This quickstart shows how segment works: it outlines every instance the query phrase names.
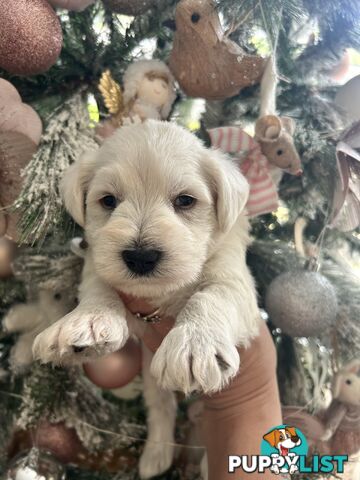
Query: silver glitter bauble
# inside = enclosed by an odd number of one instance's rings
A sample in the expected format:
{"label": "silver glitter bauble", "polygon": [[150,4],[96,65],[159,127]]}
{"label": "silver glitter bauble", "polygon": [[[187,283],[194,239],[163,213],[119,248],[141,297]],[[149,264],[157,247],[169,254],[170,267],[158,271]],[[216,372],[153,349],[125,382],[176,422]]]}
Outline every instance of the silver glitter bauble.
{"label": "silver glitter bauble", "polygon": [[298,337],[304,337],[317,336],[327,331],[335,323],[338,309],[337,297],[334,287],[324,276],[317,272],[304,271],[300,270],[281,274],[272,281],[267,290],[265,302],[265,306],[272,322],[285,333],[291,336]]}
{"label": "silver glitter bauble", "polygon": [[4,480],[65,480],[65,469],[52,455],[36,448],[32,448],[30,451],[22,452],[12,460],[4,476]]}

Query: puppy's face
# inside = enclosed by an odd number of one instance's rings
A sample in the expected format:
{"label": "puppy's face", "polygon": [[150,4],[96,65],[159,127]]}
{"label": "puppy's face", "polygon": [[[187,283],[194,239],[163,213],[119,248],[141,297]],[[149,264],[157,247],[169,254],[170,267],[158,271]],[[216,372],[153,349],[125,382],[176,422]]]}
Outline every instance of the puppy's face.
{"label": "puppy's face", "polygon": [[290,450],[295,447],[301,445],[301,440],[298,436],[294,427],[284,427],[286,428],[277,429],[273,430],[262,437],[272,446],[278,449],[281,455],[287,455]]}
{"label": "puppy's face", "polygon": [[[248,187],[242,176],[229,160],[204,148],[194,136],[173,124],[157,122],[147,122],[143,125],[123,127],[110,137],[92,157],[87,157],[70,168],[63,181],[62,189],[66,205],[78,223],[84,224],[97,273],[114,288],[139,296],[155,297],[193,282],[199,275],[208,257],[210,248],[220,234],[228,231],[236,220],[247,199]],[[85,210],[81,202],[85,203]]]}

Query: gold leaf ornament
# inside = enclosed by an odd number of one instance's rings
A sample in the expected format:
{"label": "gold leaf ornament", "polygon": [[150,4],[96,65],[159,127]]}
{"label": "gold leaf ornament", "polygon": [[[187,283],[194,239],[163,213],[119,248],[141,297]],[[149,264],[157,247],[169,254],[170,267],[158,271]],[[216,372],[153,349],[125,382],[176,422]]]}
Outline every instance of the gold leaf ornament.
{"label": "gold leaf ornament", "polygon": [[100,79],[98,88],[103,98],[106,107],[110,114],[116,116],[120,114],[124,111],[124,107],[123,96],[121,88],[119,84],[113,79],[109,70],[102,73],[102,75]]}

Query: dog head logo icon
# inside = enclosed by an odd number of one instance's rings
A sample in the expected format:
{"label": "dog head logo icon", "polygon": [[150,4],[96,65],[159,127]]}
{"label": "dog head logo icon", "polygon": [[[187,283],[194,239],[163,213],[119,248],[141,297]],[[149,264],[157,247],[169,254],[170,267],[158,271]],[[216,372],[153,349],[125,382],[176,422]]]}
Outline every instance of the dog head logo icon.
{"label": "dog head logo icon", "polygon": [[263,436],[263,439],[269,443],[273,448],[277,449],[280,455],[285,456],[289,454],[292,449],[301,445],[301,439],[298,435],[295,427],[287,426],[281,428],[276,428],[272,430]]}

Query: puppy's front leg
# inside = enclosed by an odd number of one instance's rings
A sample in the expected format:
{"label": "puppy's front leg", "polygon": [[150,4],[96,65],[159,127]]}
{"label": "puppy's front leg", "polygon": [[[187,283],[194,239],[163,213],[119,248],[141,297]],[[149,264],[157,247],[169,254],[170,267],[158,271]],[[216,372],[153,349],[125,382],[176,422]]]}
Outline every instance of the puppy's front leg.
{"label": "puppy's front leg", "polygon": [[101,280],[93,269],[91,259],[87,258],[83,274],[83,279],[80,289],[80,303],[73,311],[46,329],[36,337],[33,347],[33,357],[45,363],[49,362],[56,363],[77,363],[89,360],[89,358],[95,357],[110,353],[119,349],[124,345],[129,336],[125,307],[117,293]]}
{"label": "puppy's front leg", "polygon": [[147,419],[148,431],[148,435],[144,450],[141,456],[139,467],[140,478],[145,479],[151,478],[160,474],[167,470],[172,464],[174,452],[174,433],[177,405],[174,392],[165,391],[157,386],[155,378],[150,374],[150,365],[153,355],[143,344],[143,366],[142,370],[144,390],[144,397],[148,412]]}
{"label": "puppy's front leg", "polygon": [[259,314],[257,309],[255,291],[251,280],[247,285],[246,278],[243,282],[243,293],[238,281],[235,289],[231,284],[211,284],[197,292],[192,296],[178,316],[175,326],[166,336],[154,357],[152,364],[152,372],[163,388],[183,391],[187,394],[194,390],[201,390],[206,393],[212,393],[221,390],[238,371],[240,363],[238,352],[236,346],[248,344],[251,338],[255,337],[258,330]]}

